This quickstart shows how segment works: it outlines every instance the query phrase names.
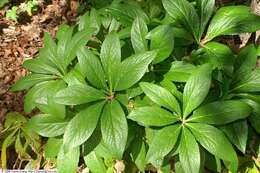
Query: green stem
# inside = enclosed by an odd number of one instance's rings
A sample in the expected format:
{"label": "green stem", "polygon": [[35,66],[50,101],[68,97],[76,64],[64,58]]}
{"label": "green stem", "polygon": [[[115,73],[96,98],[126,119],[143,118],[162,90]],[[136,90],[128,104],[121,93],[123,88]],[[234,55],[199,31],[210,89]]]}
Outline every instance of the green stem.
{"label": "green stem", "polygon": [[15,138],[14,137],[14,136],[17,131],[16,129],[15,131],[10,134],[4,141],[2,145],[1,153],[2,169],[5,169],[3,170],[7,169],[7,159],[6,152],[8,147],[13,143]]}

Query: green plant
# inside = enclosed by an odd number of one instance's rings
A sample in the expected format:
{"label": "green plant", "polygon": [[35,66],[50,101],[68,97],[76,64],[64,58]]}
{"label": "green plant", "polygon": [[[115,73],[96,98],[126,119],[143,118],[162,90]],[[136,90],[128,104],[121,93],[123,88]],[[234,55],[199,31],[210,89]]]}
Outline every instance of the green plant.
{"label": "green plant", "polygon": [[[38,169],[36,168],[40,168],[40,163],[42,158],[41,155],[41,141],[40,137],[27,126],[28,122],[28,119],[24,116],[20,114],[16,113],[8,113],[5,118],[4,127],[0,134],[1,150],[1,168],[6,169],[7,167],[7,163],[8,157],[7,159],[8,148],[10,148],[14,146],[15,151],[17,154],[17,159],[14,164],[13,168],[18,168],[20,169],[23,163],[23,162],[27,161],[27,167]],[[13,150],[8,152],[13,154]]]}
{"label": "green plant", "polygon": [[[195,172],[199,172],[203,164],[201,164],[201,158],[203,154],[203,149],[201,149],[196,141],[211,154],[220,159],[224,160],[227,166],[232,172],[236,172],[238,162],[236,154],[231,144],[225,136],[224,133],[212,125],[223,125],[237,120],[246,118],[251,112],[250,106],[240,100],[217,101],[206,103],[199,107],[208,94],[211,82],[211,67],[207,64],[206,64],[196,69],[185,84],[182,99],[178,101],[174,95],[166,89],[154,84],[148,83],[140,83],[141,87],[147,96],[158,105],[140,107],[132,111],[128,117],[128,118],[137,122],[147,127],[163,127],[158,130],[155,129],[155,134],[152,138],[152,141],[149,145],[149,149],[146,156],[146,162],[151,163],[159,168],[162,164],[163,158],[174,149],[174,154],[179,154],[179,161],[184,172],[190,172],[191,169]],[[225,152],[229,152],[228,156]],[[178,103],[181,102],[182,106]]]}
{"label": "green plant", "polygon": [[[195,173],[202,172],[206,169],[220,172],[225,169],[235,172],[242,169],[238,161],[241,156],[246,155],[249,132],[259,133],[260,103],[259,99],[260,85],[259,76],[260,72],[256,65],[259,52],[255,45],[251,44],[242,49],[238,54],[233,53],[231,49],[218,41],[219,36],[226,35],[232,35],[244,32],[254,32],[260,28],[260,17],[251,13],[249,7],[243,6],[228,6],[215,10],[215,0],[198,0],[191,3],[185,0],[141,1],[127,1],[115,0],[110,5],[106,5],[99,9],[93,9],[80,17],[78,27],[61,26],[56,35],[56,39],[52,39],[47,33],[44,38],[44,46],[40,51],[38,57],[24,62],[24,67],[31,71],[32,73],[18,81],[12,89],[14,91],[29,89],[25,97],[25,111],[29,112],[36,107],[42,112],[29,120],[29,127],[42,136],[49,138],[45,148],[45,157],[56,162],[60,173],[71,173],[75,171],[82,157],[90,170],[95,173],[114,172],[123,159],[126,173],[156,169],[164,172],[170,172],[173,168],[176,172]],[[248,162],[253,163],[252,158]]]}
{"label": "green plant", "polygon": [[14,5],[11,9],[6,12],[6,18],[10,20],[14,20],[13,21],[17,22],[17,17],[18,19],[17,12],[17,7],[15,6]]}
{"label": "green plant", "polygon": [[[30,17],[31,15],[32,17],[32,13],[36,11],[37,11],[38,4],[38,0],[30,0],[26,2],[21,4],[20,6],[12,6],[12,8],[8,10],[7,10],[6,14],[6,18],[9,20],[13,20],[13,21],[17,22],[18,16],[20,11],[26,11]],[[8,1],[3,4],[2,5],[3,5],[8,2]],[[0,7],[1,7],[1,1],[0,3]]]}
{"label": "green plant", "polygon": [[32,13],[37,10],[38,4],[38,0],[29,0],[31,1],[27,1],[24,8],[26,12],[27,12],[29,16],[32,16]]}

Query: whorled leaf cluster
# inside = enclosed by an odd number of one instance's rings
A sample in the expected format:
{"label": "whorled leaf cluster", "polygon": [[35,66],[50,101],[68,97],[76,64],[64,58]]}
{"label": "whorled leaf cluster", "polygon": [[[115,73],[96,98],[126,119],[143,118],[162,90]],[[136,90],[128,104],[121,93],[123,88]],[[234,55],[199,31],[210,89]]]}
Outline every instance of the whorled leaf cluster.
{"label": "whorled leaf cluster", "polygon": [[197,0],[192,2],[185,0],[139,1],[114,1],[110,4],[91,11],[80,17],[78,26],[72,27],[61,25],[54,40],[48,33],[44,35],[44,46],[40,51],[38,57],[25,61],[24,66],[32,73],[17,82],[12,91],[28,89],[25,99],[25,111],[29,112],[36,108],[40,109],[41,114],[32,117],[27,126],[43,137],[49,137],[45,150],[45,158],[57,159],[57,166],[60,173],[74,173],[79,163],[79,158],[83,157],[88,168],[95,173],[113,172],[116,160],[124,160],[125,166],[125,172],[132,172],[149,170],[153,167],[164,172],[169,172],[174,169],[178,173],[198,173],[208,169],[216,171],[220,171],[225,168],[234,173],[239,169],[238,156],[246,152],[248,130],[253,128],[258,134],[260,130],[260,71],[256,64],[260,48],[253,44],[249,44],[236,54],[226,45],[218,41],[222,35],[234,35],[246,32],[254,32],[260,29],[260,17],[253,14],[248,6],[227,6],[216,9],[214,0]]}

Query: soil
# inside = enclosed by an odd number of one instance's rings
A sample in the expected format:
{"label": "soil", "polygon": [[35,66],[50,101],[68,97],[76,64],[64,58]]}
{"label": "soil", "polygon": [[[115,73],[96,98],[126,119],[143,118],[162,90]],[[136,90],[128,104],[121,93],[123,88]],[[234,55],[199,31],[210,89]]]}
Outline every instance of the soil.
{"label": "soil", "polygon": [[23,102],[24,92],[18,92],[14,93],[9,91],[10,87],[20,78],[28,73],[22,66],[25,59],[37,56],[39,50],[43,45],[42,40],[44,32],[49,32],[53,36],[54,36],[59,25],[63,23],[67,23],[70,24],[75,23],[77,16],[77,8],[80,2],[76,1],[58,0],[49,1],[44,1],[40,2],[37,11],[31,16],[24,12],[19,12],[18,22],[14,22],[6,19],[5,16],[6,11],[11,8],[14,4],[19,7],[19,6],[23,5],[23,1],[16,1],[9,4],[0,10],[0,122],[6,113],[12,111],[23,112]]}

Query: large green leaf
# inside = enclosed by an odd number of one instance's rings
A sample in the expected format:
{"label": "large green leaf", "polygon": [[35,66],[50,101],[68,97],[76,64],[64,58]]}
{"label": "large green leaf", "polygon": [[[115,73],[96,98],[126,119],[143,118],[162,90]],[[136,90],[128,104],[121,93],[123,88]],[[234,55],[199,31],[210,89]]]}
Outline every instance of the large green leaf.
{"label": "large green leaf", "polygon": [[103,92],[96,89],[87,85],[79,84],[74,84],[76,85],[71,85],[64,89],[58,92],[55,96],[55,101],[58,103],[68,105],[76,105],[91,102],[100,100],[105,99],[106,95]]}
{"label": "large green leaf", "polygon": [[151,50],[157,50],[158,52],[157,56],[156,57],[153,62],[155,64],[160,62],[164,60],[169,57],[174,47],[174,39],[173,30],[171,26],[167,25],[159,25],[159,26],[155,28],[147,34],[146,38],[150,40],[151,40],[150,47]]}
{"label": "large green leaf", "polygon": [[84,84],[82,85],[86,84],[85,78],[84,77],[81,72],[79,68],[79,67],[78,63],[75,67],[76,68],[71,69],[66,75],[64,75],[63,79],[68,85],[68,86],[80,84],[80,85]]}
{"label": "large green leaf", "polygon": [[222,70],[227,73],[230,77],[232,75],[234,67],[233,66],[235,58],[234,54],[233,53],[229,47],[223,44],[216,42],[210,42],[206,44],[205,44],[203,48],[201,48],[201,49],[206,52],[201,56],[200,56],[198,60],[203,63],[209,63],[211,64],[213,69],[217,69]]}
{"label": "large green leaf", "polygon": [[234,86],[232,90],[232,91],[239,92],[259,92],[260,90],[260,68],[256,68],[255,70],[248,74],[244,76],[242,76],[241,80],[237,83]]}
{"label": "large green leaf", "polygon": [[100,56],[103,67],[108,79],[110,89],[114,87],[112,81],[114,81],[116,77],[116,71],[119,67],[119,65],[121,61],[121,50],[120,41],[118,36],[116,33],[112,33],[108,35],[107,35],[101,47],[101,51]]}
{"label": "large green leaf", "polygon": [[[63,57],[64,65],[66,67],[71,63],[76,56],[77,51],[83,46],[86,45],[91,37],[93,33],[94,35],[95,29],[91,28],[86,28],[88,29],[85,29],[76,33],[69,42],[67,47],[65,57]],[[59,63],[61,63],[60,61]]]}
{"label": "large green leaf", "polygon": [[144,22],[149,22],[149,19],[145,12],[140,8],[140,6],[132,4],[122,3],[114,3],[107,8],[106,7],[106,12],[107,12],[111,15],[116,19],[120,21],[124,26],[131,26],[134,20],[137,17],[143,18],[146,21]]}
{"label": "large green leaf", "polygon": [[89,50],[86,48],[82,47],[77,53],[77,55],[81,72],[84,76],[86,76],[90,83],[96,87],[106,89],[107,87],[106,81],[105,74],[99,59]]}
{"label": "large green leaf", "polygon": [[105,144],[117,159],[121,159],[122,156],[126,145],[128,133],[128,127],[124,111],[123,110],[118,101],[115,100],[105,105],[102,116],[101,117],[101,126],[102,138]]}
{"label": "large green leaf", "polygon": [[57,57],[58,55],[60,59],[65,59],[68,54],[69,54],[70,48],[69,46],[71,46],[70,43],[72,40],[72,36],[74,28],[72,27],[67,26],[69,25],[64,25],[64,24],[60,26],[57,32],[57,36],[56,37],[58,38],[57,51]]}
{"label": "large green leaf", "polygon": [[229,124],[226,125],[221,127],[222,131],[224,131],[224,132],[232,143],[242,152],[245,153],[246,149],[248,133],[248,128],[247,121],[245,120],[241,121],[240,121]]}
{"label": "large green leaf", "polygon": [[175,168],[176,173],[185,173],[180,161],[178,161],[180,160],[176,161],[174,165],[174,170]]}
{"label": "large green leaf", "polygon": [[157,130],[163,129],[161,128],[157,128],[159,129],[150,127],[145,127],[145,138],[148,145],[149,147],[151,145],[154,137],[155,137]]}
{"label": "large green leaf", "polygon": [[196,69],[192,75],[191,75],[186,84],[184,88],[183,99],[183,112],[184,110],[183,116],[186,117],[195,109],[201,104],[207,95],[210,88],[211,80],[211,66],[208,64],[204,64]]}
{"label": "large green leaf", "polygon": [[260,46],[258,44],[257,51],[257,55],[260,56]]}
{"label": "large green leaf", "polygon": [[246,76],[249,73],[255,68],[257,60],[257,52],[255,46],[252,44],[251,44],[247,46],[240,51],[236,59],[236,63],[235,65],[236,69],[234,79],[233,78],[234,82],[240,81],[238,80],[244,77],[242,76]]}
{"label": "large green leaf", "polygon": [[[64,117],[65,119],[66,113],[66,109],[65,105],[62,105],[55,102],[52,96],[48,96],[47,101],[47,103],[42,104],[38,104],[36,105],[42,112],[46,114],[50,114],[63,119]],[[36,103],[40,101],[37,98]]]}
{"label": "large green leaf", "polygon": [[[109,25],[108,32],[110,33],[114,31],[116,32],[120,29],[121,23],[114,18],[113,17],[110,23],[110,27]],[[120,38],[120,36],[122,34],[118,34]]]}
{"label": "large green leaf", "polygon": [[173,96],[174,96],[181,102],[182,102],[183,94],[184,93],[180,92],[175,84],[169,80],[165,78],[164,80],[160,82],[161,85],[173,94]]}
{"label": "large green leaf", "polygon": [[198,15],[194,7],[191,3],[186,0],[162,0],[163,5],[166,10],[170,16],[180,22],[185,28],[191,32],[196,40],[199,41],[201,35],[200,30],[200,20]]}
{"label": "large green leaf", "polygon": [[[107,161],[111,160],[111,158],[117,159],[119,157],[114,156],[116,155],[115,153],[116,151],[113,152],[113,148],[108,146],[109,145],[105,144],[103,140],[101,140],[99,144],[95,147],[95,152],[101,157],[107,160]],[[100,137],[102,138],[102,136]],[[111,161],[110,163],[112,163]]]}
{"label": "large green leaf", "polygon": [[[132,159],[139,170],[139,171],[143,171],[144,172],[146,164],[145,160],[146,152],[146,144],[143,138],[139,136],[135,138],[133,138],[133,142],[131,143],[134,145],[131,145],[131,154],[130,154]],[[130,133],[132,132],[129,129]]]}
{"label": "large green leaf", "polygon": [[209,41],[218,36],[223,35],[229,35],[248,32],[254,32],[260,29],[260,16],[257,16],[252,12],[250,7],[244,6],[227,6],[219,9],[211,21],[205,39],[207,41]]}
{"label": "large green leaf", "polygon": [[149,145],[149,149],[146,156],[146,162],[148,163],[152,163],[155,167],[159,168],[162,164],[163,159],[173,148],[178,139],[181,128],[179,125],[175,125],[173,126],[168,126],[156,131],[156,132],[153,138],[152,137],[152,141]]}
{"label": "large green leaf", "polygon": [[182,131],[182,133],[180,141],[179,154],[179,158],[183,169],[185,173],[199,173],[200,167],[200,155],[199,146],[196,141],[194,137],[190,131],[185,126]]}
{"label": "large green leaf", "polygon": [[154,51],[147,51],[147,52],[136,54],[124,60],[121,64],[120,68],[118,68],[116,74],[117,74],[117,78],[114,85],[114,89],[117,91],[124,90],[129,88],[139,81],[147,71],[148,67],[148,65],[152,62],[156,55],[156,52]]}
{"label": "large green leaf", "polygon": [[92,6],[91,11],[89,13],[87,12],[82,16],[79,17],[79,29],[80,31],[88,28],[94,28],[95,30],[95,32],[93,33],[97,34],[99,32],[101,24],[101,19],[99,15],[97,10]]}
{"label": "large green leaf", "polygon": [[[124,28],[118,32],[119,38],[122,39],[126,39],[131,37],[131,27],[130,26],[125,28]],[[132,45],[128,44],[127,47],[128,49],[132,49],[129,47]],[[127,43],[129,43],[128,40]]]}
{"label": "large green leaf", "polygon": [[44,112],[52,113],[56,112],[53,115],[60,117],[64,117],[64,115],[62,115],[62,106],[58,105],[57,103],[53,103],[53,97],[56,93],[58,91],[65,88],[66,86],[65,82],[61,80],[52,80],[50,81],[42,82],[38,84],[37,84],[28,91],[25,97],[24,104],[24,108],[25,112],[29,113],[34,107],[39,107],[40,109],[39,104],[40,104],[45,107]]}
{"label": "large green leaf", "polygon": [[86,156],[93,151],[94,151],[95,148],[95,151],[97,147],[100,143],[102,139],[102,136],[100,127],[100,123],[98,123],[98,125],[95,130],[94,130],[92,134],[86,142],[84,142],[83,147],[83,156]]}
{"label": "large green leaf", "polygon": [[94,151],[92,151],[92,152],[88,154],[88,155],[84,157],[84,160],[87,166],[91,171],[93,173],[101,173],[106,172],[106,168],[102,158]]}
{"label": "large green leaf", "polygon": [[28,123],[28,127],[33,130],[40,135],[46,137],[53,137],[58,136],[63,134],[66,126],[67,126],[68,122],[67,120],[61,119],[56,117],[56,116],[45,114],[40,114],[35,116],[34,116],[30,119]]}
{"label": "large green leaf", "polygon": [[102,64],[106,72],[112,71],[110,69],[114,63],[120,63],[121,59],[121,50],[120,41],[118,36],[116,33],[112,33],[108,35],[107,35],[101,47],[101,51],[100,56]]}
{"label": "large green leaf", "polygon": [[74,28],[69,26],[70,25],[65,24],[61,24],[58,28],[58,29],[56,33],[56,37],[58,41],[60,41],[65,38],[62,38],[65,36],[67,32],[70,33],[68,32],[71,28],[72,29]]}
{"label": "large green leaf", "polygon": [[148,107],[142,107],[134,109],[128,116],[128,118],[134,121],[136,121],[142,125],[147,126],[162,126],[172,124],[178,120],[177,116],[176,116],[169,112],[159,107],[154,106],[152,107],[146,106]]}
{"label": "large green leaf", "polygon": [[55,74],[59,76],[61,76],[61,74],[58,69],[57,69],[46,63],[41,59],[43,58],[34,58],[36,59],[31,59],[27,60],[23,63],[23,67],[27,69],[32,72],[36,73],[45,74]]}
{"label": "large green leaf", "polygon": [[214,127],[210,125],[199,123],[187,123],[187,124],[189,128],[192,132],[196,139],[207,151],[223,160],[234,164],[236,169],[230,170],[235,173],[238,165],[238,159],[235,151],[230,143],[223,133],[223,132]]}
{"label": "large green leaf", "polygon": [[238,97],[246,98],[242,100],[242,101],[246,103],[252,108],[252,112],[250,116],[249,115],[248,119],[253,128],[259,133],[260,133],[260,97],[259,95],[255,95],[244,93],[240,93],[242,94],[237,94]]}
{"label": "large green leaf", "polygon": [[166,89],[162,87],[155,84],[150,83],[146,82],[141,82],[140,85],[145,94],[154,102],[160,106],[163,106],[171,110],[176,112],[179,115],[181,115],[181,109],[179,104],[175,97]]}
{"label": "large green leaf", "polygon": [[147,35],[148,31],[147,25],[146,24],[143,18],[137,17],[134,21],[131,30],[131,41],[133,48],[135,51],[135,53],[143,52],[143,51],[147,50],[147,46],[148,42],[145,37]]}
{"label": "large green leaf", "polygon": [[183,44],[185,45],[189,44],[188,45],[192,43],[193,39],[192,33],[190,33],[182,27],[178,26],[171,26],[172,28],[175,39],[177,38],[181,39],[187,43]]}
{"label": "large green leaf", "polygon": [[189,78],[190,76],[196,68],[194,65],[183,61],[174,61],[173,63],[172,61],[171,67],[168,72],[163,76],[169,80],[179,82],[186,82]]}
{"label": "large green leaf", "polygon": [[72,148],[71,147],[69,151],[65,153],[63,149],[63,147],[62,146],[58,154],[57,161],[57,166],[59,173],[75,173],[78,167],[79,160],[80,154],[80,148],[78,147]]}
{"label": "large green leaf", "polygon": [[81,111],[70,121],[66,127],[64,134],[64,149],[66,150],[70,147],[75,147],[80,145],[86,141],[91,135],[95,129],[97,125],[102,109],[104,105],[104,102],[100,102],[92,105]]}
{"label": "large green leaf", "polygon": [[61,138],[49,138],[45,146],[44,147],[44,156],[48,159],[55,159],[58,154],[63,142],[63,139]]}
{"label": "large green leaf", "polygon": [[251,111],[252,111],[250,106],[243,102],[238,100],[229,100],[227,101],[218,101],[207,104],[204,105],[195,110],[189,121],[205,123],[210,124],[214,124],[218,125],[225,124],[241,119],[243,119],[250,115]]}
{"label": "large green leaf", "polygon": [[62,64],[63,60],[63,57],[59,57],[57,53],[57,45],[53,39],[51,38],[50,34],[46,33],[44,35],[44,46],[40,51],[39,55],[40,57],[44,62],[49,64],[58,69],[63,75],[65,72],[65,70]]}
{"label": "large green leaf", "polygon": [[200,19],[200,33],[202,34],[204,32],[205,28],[206,27],[208,22],[211,17],[212,14],[214,10],[215,4],[215,0],[196,0],[197,8],[198,6],[198,11]]}
{"label": "large green leaf", "polygon": [[[258,109],[258,107],[260,103],[260,95],[257,95],[257,93],[236,93],[238,94],[234,94],[234,96],[240,97],[245,99],[241,100],[245,102],[253,108],[254,112],[258,113],[259,115],[260,113],[260,106]],[[258,104],[258,105],[257,105],[253,103],[250,102],[254,102]]]}
{"label": "large green leaf", "polygon": [[39,74],[31,74],[22,78],[18,81],[16,83],[12,88],[12,91],[17,91],[21,90],[28,89],[34,85],[38,84],[38,83],[46,81],[56,79],[54,78],[58,78],[57,77],[53,75]]}

